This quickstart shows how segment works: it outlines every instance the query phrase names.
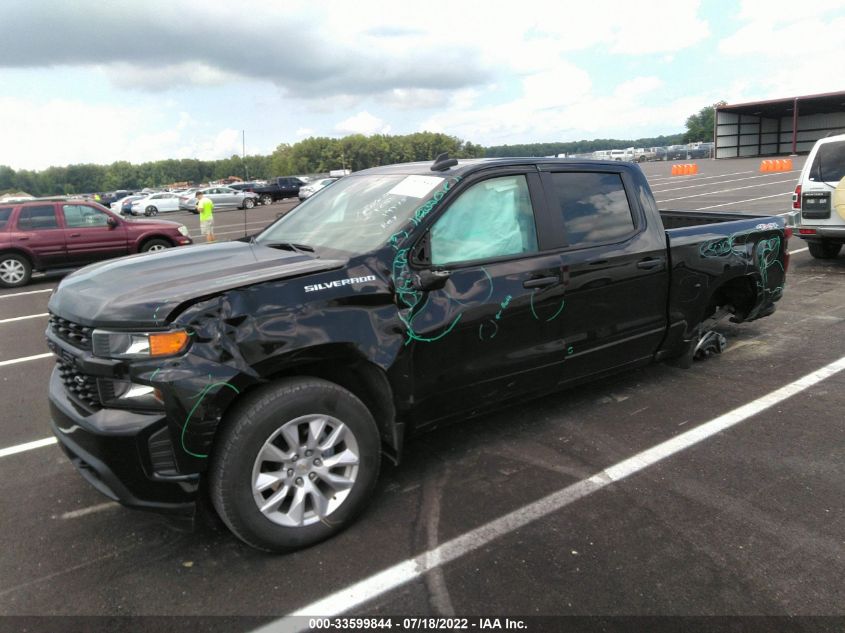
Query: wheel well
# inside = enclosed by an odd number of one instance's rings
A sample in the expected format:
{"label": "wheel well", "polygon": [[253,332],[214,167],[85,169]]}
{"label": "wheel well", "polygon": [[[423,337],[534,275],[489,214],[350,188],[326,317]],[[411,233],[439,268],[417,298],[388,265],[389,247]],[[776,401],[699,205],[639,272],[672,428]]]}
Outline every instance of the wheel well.
{"label": "wheel well", "polygon": [[702,321],[712,316],[719,308],[723,308],[735,315],[736,319],[743,320],[750,312],[756,303],[757,293],[756,285],[750,276],[742,276],[731,279],[720,286],[713,293],[703,316]]}
{"label": "wheel well", "polygon": [[150,241],[157,240],[161,240],[166,242],[173,246],[175,245],[173,241],[166,236],[160,235],[151,235],[153,236],[146,237],[140,242],[139,247],[139,252],[142,252],[144,248]]}
{"label": "wheel well", "polygon": [[[375,365],[362,359],[332,358],[297,364],[266,376],[265,381],[272,381],[288,377],[316,377],[332,382],[346,389],[359,398],[370,411],[378,426],[385,452],[390,459],[397,463],[402,446],[405,425],[396,422],[396,413],[391,386],[384,371]],[[249,393],[250,388],[243,393]]]}
{"label": "wheel well", "polygon": [[36,263],[29,254],[24,251],[19,250],[14,248],[8,248],[0,252],[0,257],[8,254],[12,254],[20,256],[27,260],[32,268],[35,269],[36,267]]}

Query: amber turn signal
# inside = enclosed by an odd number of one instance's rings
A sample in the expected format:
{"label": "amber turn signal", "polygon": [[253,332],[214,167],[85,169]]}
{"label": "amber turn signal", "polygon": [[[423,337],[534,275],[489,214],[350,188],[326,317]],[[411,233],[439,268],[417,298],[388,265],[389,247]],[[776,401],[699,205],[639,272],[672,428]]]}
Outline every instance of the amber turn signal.
{"label": "amber turn signal", "polygon": [[187,345],[189,338],[188,333],[182,330],[172,332],[152,333],[149,334],[149,342],[150,356],[154,357],[159,356],[168,356],[177,354],[184,350]]}

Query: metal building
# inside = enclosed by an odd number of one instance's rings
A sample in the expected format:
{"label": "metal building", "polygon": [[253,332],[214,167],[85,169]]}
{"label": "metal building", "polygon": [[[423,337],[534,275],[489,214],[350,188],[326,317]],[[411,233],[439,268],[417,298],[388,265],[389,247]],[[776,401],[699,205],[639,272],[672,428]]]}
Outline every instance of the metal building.
{"label": "metal building", "polygon": [[716,108],[714,126],[715,158],[727,158],[793,154],[809,152],[816,140],[832,134],[845,133],[845,91],[720,106]]}

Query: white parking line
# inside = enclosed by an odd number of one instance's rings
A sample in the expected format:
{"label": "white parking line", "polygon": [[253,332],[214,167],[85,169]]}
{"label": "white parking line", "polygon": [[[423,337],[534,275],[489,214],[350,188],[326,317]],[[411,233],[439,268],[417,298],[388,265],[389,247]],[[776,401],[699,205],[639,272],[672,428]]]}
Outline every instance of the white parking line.
{"label": "white parking line", "polygon": [[791,191],[782,193],[748,199],[729,202],[695,209],[697,211],[699,211],[738,204],[782,196],[791,195],[792,193]]}
{"label": "white parking line", "polygon": [[[750,173],[756,173],[752,170],[747,171],[737,172],[707,176],[695,176],[695,180],[702,180],[726,177],[730,176],[747,174]],[[661,177],[647,178],[650,183],[657,180],[682,182],[683,176],[663,176]],[[668,184],[666,181],[661,184]]]}
{"label": "white parking line", "polygon": [[46,353],[24,357],[2,361],[0,361],[0,366],[4,366],[16,364],[36,360],[46,358],[53,356],[53,353]]}
{"label": "white parking line", "polygon": [[732,182],[738,182],[753,179],[765,178],[782,174],[783,173],[791,173],[789,172],[779,172],[777,173],[773,173],[734,179],[726,180],[715,183],[704,183],[698,184],[659,190],[659,191],[653,189],[653,193],[661,193],[692,188],[708,186],[712,186],[715,184],[724,184]]}
{"label": "white parking line", "polygon": [[709,196],[741,190],[752,188],[774,185],[774,184],[793,183],[795,179],[790,179],[791,180],[776,181],[738,187],[689,195],[670,199],[662,199],[657,201],[660,203],[664,203],[698,197]]}
{"label": "white parking line", "polygon": [[55,444],[57,443],[57,439],[54,437],[50,437],[1,449],[0,450],[0,458],[19,453]]}
{"label": "white parking line", "polygon": [[0,295],[0,299],[19,296],[36,294],[48,292],[52,292],[55,288],[46,289],[29,291],[8,294]]}
{"label": "white parking line", "polygon": [[789,254],[792,255],[803,252],[807,251],[810,249],[807,247],[799,249],[796,250],[790,251],[789,250]]}
{"label": "white parking line", "polygon": [[111,501],[73,511],[66,512],[59,516],[64,520],[78,518],[90,514],[114,508],[120,507],[119,503]]}
{"label": "white parking line", "polygon": [[4,319],[0,319],[0,324],[8,323],[18,321],[36,318],[48,317],[50,313],[41,313],[37,314]]}
{"label": "white parking line", "polygon": [[[334,616],[345,613],[418,578],[432,569],[455,560],[591,494],[641,471],[710,437],[734,426],[798,394],[845,369],[845,356],[834,362],[755,400],[630,457],[588,478],[582,480],[442,544],[415,557],[406,560],[301,608],[289,615],[294,616]],[[303,630],[303,620],[282,618],[257,630],[264,632]]]}

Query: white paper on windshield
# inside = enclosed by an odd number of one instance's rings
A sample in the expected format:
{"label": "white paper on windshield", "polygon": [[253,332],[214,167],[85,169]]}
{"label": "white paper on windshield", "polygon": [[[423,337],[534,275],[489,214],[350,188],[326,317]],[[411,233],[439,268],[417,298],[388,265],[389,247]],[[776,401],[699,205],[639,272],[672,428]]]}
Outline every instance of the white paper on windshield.
{"label": "white paper on windshield", "polygon": [[406,177],[389,191],[388,194],[399,196],[405,196],[417,198],[421,198],[427,195],[434,188],[444,181],[444,178],[433,176],[426,176],[412,175]]}

